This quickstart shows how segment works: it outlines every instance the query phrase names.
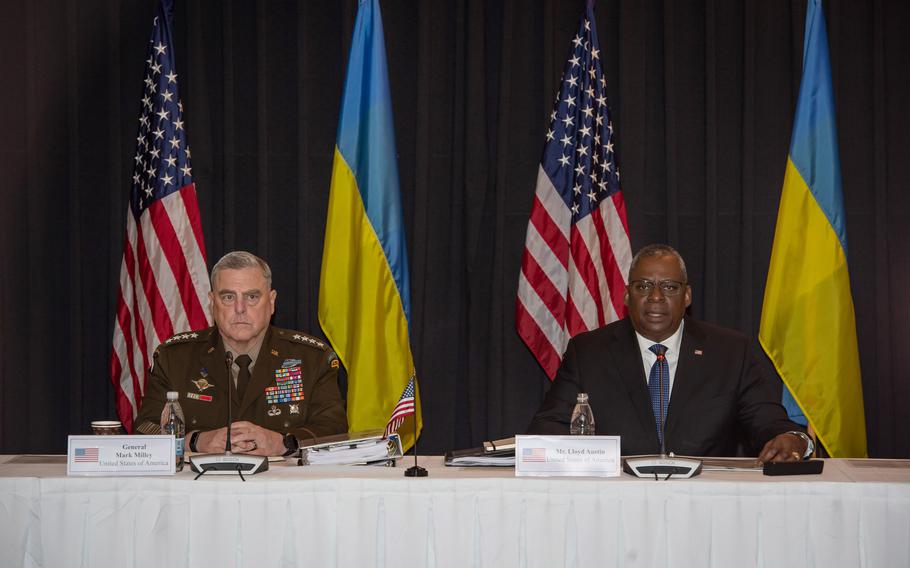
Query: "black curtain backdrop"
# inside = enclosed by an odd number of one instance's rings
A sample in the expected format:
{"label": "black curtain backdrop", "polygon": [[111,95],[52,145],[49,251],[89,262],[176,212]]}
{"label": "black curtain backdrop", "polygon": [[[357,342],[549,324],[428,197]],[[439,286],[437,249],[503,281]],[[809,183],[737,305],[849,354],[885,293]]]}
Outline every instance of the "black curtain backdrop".
{"label": "black curtain backdrop", "polygon": [[[513,314],[520,258],[549,112],[583,1],[390,0],[382,2],[411,267],[412,337],[425,413],[421,450],[436,453],[523,431],[550,383],[514,331]],[[90,420],[114,417],[108,366],[146,47],[155,5],[151,0],[6,0],[0,25],[0,189],[0,453],[64,452],[67,433],[87,433]],[[634,249],[661,240],[681,250],[694,286],[693,315],[756,335],[799,82],[805,10],[804,0],[700,1],[600,0],[596,13]],[[316,310],[325,216],[339,104],[356,7],[355,0],[226,2],[178,0],[174,28],[179,77],[210,265],[226,251],[247,248],[271,261],[278,293],[277,325],[319,333]],[[910,41],[906,33],[910,4],[902,0],[826,1],[849,238],[849,264],[856,310],[870,454],[882,457],[910,457],[909,303],[902,293],[910,280],[907,220],[910,198],[904,170],[910,156]]]}

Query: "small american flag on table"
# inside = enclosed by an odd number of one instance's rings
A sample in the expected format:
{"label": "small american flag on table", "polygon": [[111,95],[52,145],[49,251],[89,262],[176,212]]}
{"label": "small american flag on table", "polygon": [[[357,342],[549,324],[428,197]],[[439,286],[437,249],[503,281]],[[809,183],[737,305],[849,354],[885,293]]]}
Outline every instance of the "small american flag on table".
{"label": "small american flag on table", "polygon": [[386,426],[384,436],[388,437],[392,433],[396,432],[403,422],[406,417],[415,413],[415,377],[412,376],[396,406]]}

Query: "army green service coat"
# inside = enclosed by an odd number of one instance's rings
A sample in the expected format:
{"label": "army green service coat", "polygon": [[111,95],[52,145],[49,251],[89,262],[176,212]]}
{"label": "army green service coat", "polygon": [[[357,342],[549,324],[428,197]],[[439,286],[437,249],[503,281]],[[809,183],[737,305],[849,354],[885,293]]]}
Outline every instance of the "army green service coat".
{"label": "army green service coat", "polygon": [[[302,443],[311,438],[346,432],[348,427],[343,401],[340,395],[337,379],[339,362],[334,352],[323,342],[305,334],[270,326],[267,330],[246,391],[240,398],[232,387],[233,398],[232,407],[233,421],[250,421],[260,426],[284,434],[292,432]],[[225,351],[217,327],[211,327],[202,331],[177,334],[166,341],[155,351],[153,366],[136,424],[136,432],[158,434],[160,429],[159,422],[168,391],[177,391],[186,421],[186,431],[218,429],[228,424],[229,375],[225,363]]]}

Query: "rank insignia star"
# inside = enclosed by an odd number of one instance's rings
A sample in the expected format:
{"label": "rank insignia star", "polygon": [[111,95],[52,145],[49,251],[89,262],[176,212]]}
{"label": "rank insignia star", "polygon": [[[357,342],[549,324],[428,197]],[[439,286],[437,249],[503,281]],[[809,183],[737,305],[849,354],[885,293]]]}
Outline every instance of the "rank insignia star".
{"label": "rank insignia star", "polygon": [[295,334],[291,337],[295,340],[304,343],[306,343],[322,348],[326,345],[320,341],[319,341],[314,338],[305,335],[299,334]]}
{"label": "rank insignia star", "polygon": [[175,335],[166,340],[164,344],[169,344],[176,341],[186,341],[186,340],[198,338],[198,333],[193,332],[191,333],[184,333]]}

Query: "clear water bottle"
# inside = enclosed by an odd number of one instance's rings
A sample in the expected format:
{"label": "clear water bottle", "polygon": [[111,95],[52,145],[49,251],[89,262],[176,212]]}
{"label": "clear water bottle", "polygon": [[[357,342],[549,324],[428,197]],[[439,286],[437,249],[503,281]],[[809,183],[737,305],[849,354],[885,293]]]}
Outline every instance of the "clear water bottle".
{"label": "clear water bottle", "polygon": [[588,395],[580,392],[577,396],[577,403],[571,415],[570,430],[570,435],[595,435],[595,423],[593,413],[588,401]]}
{"label": "clear water bottle", "polygon": [[167,394],[167,401],[161,415],[161,434],[171,435],[175,436],[176,456],[176,471],[182,471],[184,464],[185,419],[182,409],[178,400],[179,393],[175,391],[169,391]]}

